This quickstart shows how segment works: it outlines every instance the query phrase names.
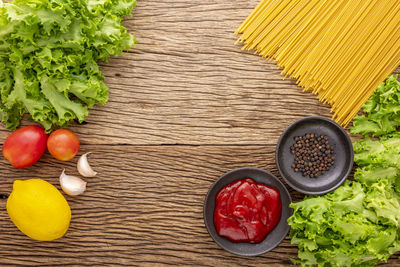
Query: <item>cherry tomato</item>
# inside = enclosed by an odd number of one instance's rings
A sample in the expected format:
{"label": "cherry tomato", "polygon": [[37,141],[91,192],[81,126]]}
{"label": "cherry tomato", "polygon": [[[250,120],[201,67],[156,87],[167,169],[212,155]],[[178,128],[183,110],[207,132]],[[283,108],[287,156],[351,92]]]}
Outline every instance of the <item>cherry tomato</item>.
{"label": "cherry tomato", "polygon": [[31,125],[32,126],[23,127],[15,131],[8,136],[4,143],[2,151],[5,158],[10,162],[13,167],[18,168],[24,168],[28,167],[32,165],[40,159],[46,149],[47,134],[45,133],[44,129],[38,126]]}
{"label": "cherry tomato", "polygon": [[50,153],[57,159],[62,161],[66,161],[70,160],[77,154],[79,150],[80,144],[78,137],[72,132],[66,129],[59,129],[51,133],[47,141],[47,147]]}

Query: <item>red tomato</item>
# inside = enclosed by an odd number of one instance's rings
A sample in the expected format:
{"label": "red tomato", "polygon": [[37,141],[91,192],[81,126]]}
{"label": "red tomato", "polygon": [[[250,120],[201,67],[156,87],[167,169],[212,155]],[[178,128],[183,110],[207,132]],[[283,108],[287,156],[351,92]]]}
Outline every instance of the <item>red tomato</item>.
{"label": "red tomato", "polygon": [[9,135],[5,141],[2,152],[5,158],[10,162],[13,167],[18,168],[24,168],[28,167],[32,165],[40,159],[46,149],[47,134],[45,133],[44,129],[38,126],[32,126],[34,125],[20,128]]}
{"label": "red tomato", "polygon": [[78,137],[72,132],[66,129],[59,129],[51,133],[47,141],[47,147],[50,153],[57,159],[62,161],[66,161],[70,160],[77,154],[79,150],[80,144]]}

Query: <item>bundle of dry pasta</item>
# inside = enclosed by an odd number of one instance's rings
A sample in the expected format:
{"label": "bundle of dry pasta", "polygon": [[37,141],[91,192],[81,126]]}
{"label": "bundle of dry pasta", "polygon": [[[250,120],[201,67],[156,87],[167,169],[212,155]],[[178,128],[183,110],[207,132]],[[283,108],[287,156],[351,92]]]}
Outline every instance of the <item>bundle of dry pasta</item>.
{"label": "bundle of dry pasta", "polygon": [[372,94],[375,88],[400,65],[400,0],[370,0],[366,1],[350,0],[262,0],[236,32],[241,35],[237,42],[244,43],[243,50],[254,50],[263,57],[275,59],[285,75],[297,79],[297,83],[306,90],[311,90],[318,95],[320,101],[329,103],[332,107],[333,117],[340,124],[347,125]]}

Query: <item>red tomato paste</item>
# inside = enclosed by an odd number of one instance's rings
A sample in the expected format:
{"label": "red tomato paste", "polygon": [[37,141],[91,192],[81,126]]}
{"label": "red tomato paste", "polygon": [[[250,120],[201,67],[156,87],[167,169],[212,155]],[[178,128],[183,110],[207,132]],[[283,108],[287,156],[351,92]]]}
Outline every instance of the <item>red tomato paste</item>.
{"label": "red tomato paste", "polygon": [[216,198],[216,206],[214,212],[214,224],[219,235],[227,238],[234,242],[240,242],[259,243],[273,230],[280,220],[281,214],[281,202],[279,193],[276,189],[261,183],[257,183],[253,180],[249,178],[236,181],[226,186],[219,191]]}

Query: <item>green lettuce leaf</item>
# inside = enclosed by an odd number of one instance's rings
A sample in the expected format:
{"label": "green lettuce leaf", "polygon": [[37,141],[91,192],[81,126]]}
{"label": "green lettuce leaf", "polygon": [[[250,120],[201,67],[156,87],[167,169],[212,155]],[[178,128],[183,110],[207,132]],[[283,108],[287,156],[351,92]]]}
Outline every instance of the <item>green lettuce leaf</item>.
{"label": "green lettuce leaf", "polygon": [[299,249],[298,256],[294,263],[304,266],[350,266],[373,266],[388,259],[392,253],[400,250],[400,237],[397,230],[400,210],[399,201],[393,194],[388,194],[386,190],[390,190],[385,183],[375,184],[371,189],[367,189],[360,182],[347,182],[335,191],[321,197],[307,197],[303,201],[290,204],[294,211],[288,222],[291,227],[290,235],[292,244],[297,244]]}
{"label": "green lettuce leaf", "polygon": [[365,135],[370,134],[377,136],[390,133],[395,132],[396,128],[400,126],[400,83],[397,79],[397,75],[391,75],[386,80],[386,81],[379,85],[369,100],[363,105],[363,110],[367,115],[356,115],[353,121],[353,127],[349,130],[354,134],[361,134]]}
{"label": "green lettuce leaf", "polygon": [[102,61],[107,62],[111,55],[120,56],[124,50],[128,50],[136,41],[122,25],[123,17],[130,15],[137,0],[104,0],[100,1],[90,0],[15,0],[8,3],[0,2],[0,119],[10,130],[18,127],[23,116],[28,113],[32,119],[42,124],[48,132],[55,127],[66,127],[70,121],[75,120],[82,122],[89,113],[89,109],[98,104],[105,104],[108,99],[108,89],[97,62]]}
{"label": "green lettuce leaf", "polygon": [[[354,174],[355,181],[347,181],[340,187],[334,191],[322,196],[312,197],[307,197],[302,201],[290,204],[294,211],[288,222],[291,227],[291,243],[299,245],[298,259],[291,260],[296,264],[304,266],[373,266],[385,261],[394,253],[400,251],[400,134],[395,130],[400,124],[399,108],[400,88],[397,76],[391,75],[376,91],[363,108],[367,115],[356,117],[351,132],[365,134],[364,138],[353,143],[355,164],[359,165]],[[370,135],[380,136],[380,138],[371,138]]]}

